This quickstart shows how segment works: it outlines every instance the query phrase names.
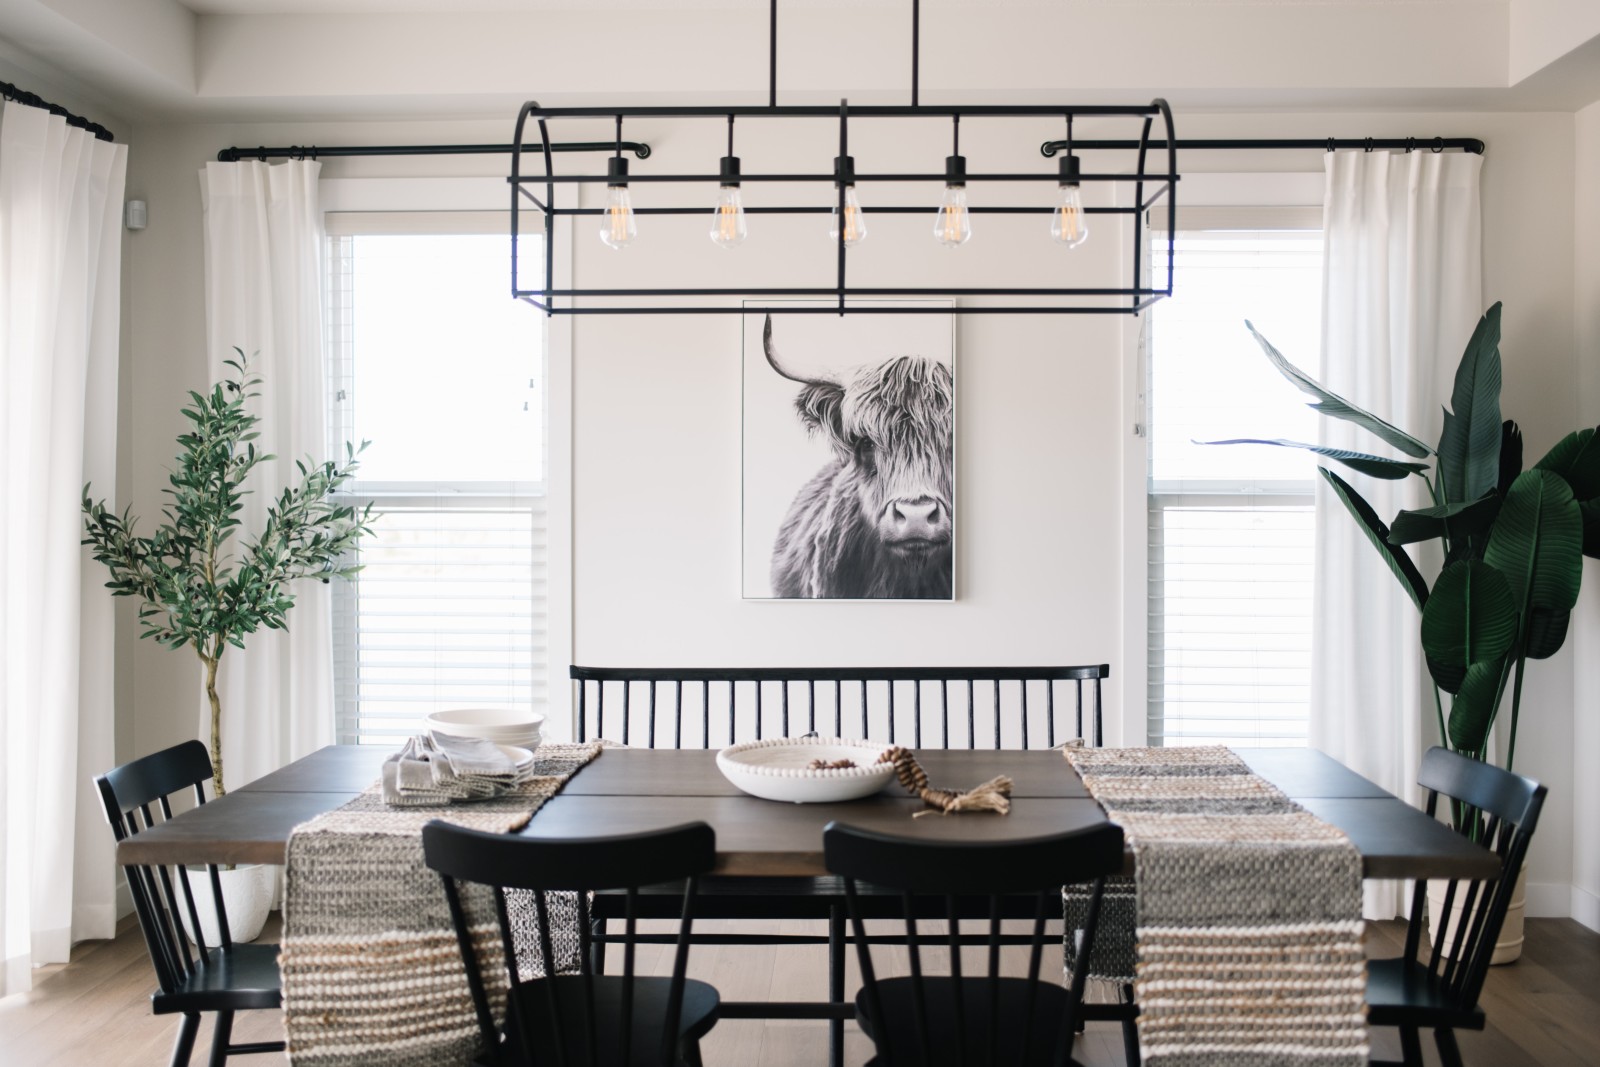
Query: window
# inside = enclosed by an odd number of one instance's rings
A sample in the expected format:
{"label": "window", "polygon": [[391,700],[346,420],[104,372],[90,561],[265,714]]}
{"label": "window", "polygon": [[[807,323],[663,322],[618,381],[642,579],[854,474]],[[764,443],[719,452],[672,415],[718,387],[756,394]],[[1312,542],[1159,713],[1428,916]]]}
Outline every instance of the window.
{"label": "window", "polygon": [[[1175,296],[1154,306],[1146,327],[1148,379],[1148,735],[1150,745],[1228,744],[1234,747],[1304,745],[1307,733],[1311,626],[1314,461],[1303,451],[1251,445],[1204,447],[1192,442],[1247,437],[1315,442],[1316,416],[1265,359],[1243,324],[1247,319],[1296,365],[1315,375],[1320,361],[1321,247],[1320,223],[1302,218],[1268,230],[1260,217],[1232,210],[1213,227],[1179,229],[1174,253]],[[1157,272],[1166,269],[1165,229],[1151,259]]]}
{"label": "window", "polygon": [[362,569],[352,583],[336,583],[334,641],[337,735],[341,743],[389,743],[416,732],[423,714],[449,706],[511,706],[543,710],[546,703],[546,458],[544,321],[531,307],[508,298],[506,231],[501,217],[431,213],[414,215],[329,215],[330,430],[334,442],[370,440],[347,500],[380,514],[357,554]]}

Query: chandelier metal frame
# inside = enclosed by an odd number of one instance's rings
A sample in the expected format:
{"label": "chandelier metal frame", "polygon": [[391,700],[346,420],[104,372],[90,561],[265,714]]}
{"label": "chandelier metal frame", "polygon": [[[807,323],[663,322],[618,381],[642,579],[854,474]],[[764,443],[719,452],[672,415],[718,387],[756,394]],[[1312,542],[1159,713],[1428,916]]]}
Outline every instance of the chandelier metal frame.
{"label": "chandelier metal frame", "polygon": [[[868,313],[1009,314],[1135,314],[1172,293],[1172,250],[1175,238],[1174,210],[1167,212],[1165,278],[1145,282],[1145,212],[1160,200],[1175,206],[1178,180],[1177,142],[1170,108],[1162,98],[1138,105],[925,105],[918,103],[917,58],[921,4],[913,0],[912,104],[851,107],[845,99],[837,107],[776,104],[776,0],[771,0],[769,104],[762,106],[543,107],[530,100],[517,114],[510,171],[513,294],[549,315],[622,314]],[[616,164],[620,149],[606,173],[557,173],[550,124],[566,120],[614,119],[619,147],[626,119],[679,119],[721,121],[837,118],[839,158],[833,170],[802,173],[736,172],[739,182],[830,183],[835,186],[834,202],[745,207],[746,215],[844,215],[846,187],[852,183],[946,184],[951,173],[862,172],[849,161],[851,122],[863,119],[945,119],[958,129],[964,119],[1031,118],[1069,122],[1075,118],[1126,119],[1138,124],[1130,170],[1078,172],[1074,157],[1072,179],[1085,185],[1130,184],[1134,193],[1127,203],[1085,206],[1086,215],[1131,217],[1131,278],[1121,286],[860,286],[849,283],[845,225],[837,226],[832,284],[806,286],[734,287],[599,288],[554,286],[554,239],[558,223],[602,215],[602,207],[556,206],[558,186],[673,183],[717,186],[728,179],[725,170],[699,173],[631,173]],[[543,287],[524,287],[518,275],[522,211],[541,213],[545,239]],[[963,174],[967,184],[1065,182],[1066,166],[1031,172],[975,172]],[[1042,203],[971,206],[972,215],[1049,215],[1055,209]],[[850,301],[932,297],[1008,298],[1001,302],[931,306],[914,302],[858,304]],[[633,208],[635,216],[711,215],[710,201],[692,206]],[[866,205],[864,215],[933,214],[936,197],[923,205]],[[524,156],[536,155],[543,172],[529,173]],[[1162,137],[1152,147],[1152,126],[1159,118]],[[537,128],[538,140],[524,142],[530,122]],[[727,303],[709,303],[691,298],[722,298]],[[691,303],[636,303],[667,299]]]}

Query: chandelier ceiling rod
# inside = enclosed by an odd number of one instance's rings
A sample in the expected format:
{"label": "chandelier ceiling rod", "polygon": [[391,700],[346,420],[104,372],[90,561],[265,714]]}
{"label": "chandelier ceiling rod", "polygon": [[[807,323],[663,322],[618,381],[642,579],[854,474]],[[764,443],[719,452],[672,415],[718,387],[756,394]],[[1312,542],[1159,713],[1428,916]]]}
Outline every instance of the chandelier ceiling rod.
{"label": "chandelier ceiling rod", "polygon": [[912,8],[911,75],[911,103],[913,107],[918,106],[919,102],[920,14],[920,0],[913,0]]}
{"label": "chandelier ceiling rod", "polygon": [[[769,107],[777,107],[778,11],[778,0],[769,0]],[[912,0],[911,37],[911,90],[910,103],[914,107],[919,105],[920,29],[920,0]]]}

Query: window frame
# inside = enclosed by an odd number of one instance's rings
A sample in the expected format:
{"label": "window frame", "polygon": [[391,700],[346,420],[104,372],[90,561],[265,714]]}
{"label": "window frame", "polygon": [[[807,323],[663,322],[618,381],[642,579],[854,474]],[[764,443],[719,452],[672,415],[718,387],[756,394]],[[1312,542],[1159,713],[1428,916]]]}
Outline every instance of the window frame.
{"label": "window frame", "polygon": [[[544,736],[557,741],[572,736],[569,670],[573,651],[571,479],[572,461],[572,422],[571,323],[565,319],[543,319],[545,468],[543,485],[517,484],[514,488],[543,496],[546,537],[545,660],[543,667],[544,692],[549,704]],[[450,178],[324,178],[318,183],[325,227],[330,235],[393,232],[396,224],[408,227],[400,232],[435,233],[507,233],[507,299],[509,295],[509,217],[503,176]],[[570,234],[558,228],[552,255],[558,287],[570,276],[572,252]],[[381,499],[403,502],[422,487],[416,484],[381,483]],[[473,496],[472,504],[492,503],[494,492]],[[335,421],[329,411],[330,436],[349,427]],[[329,359],[335,356],[331,333],[335,325],[330,315]],[[491,484],[504,496],[505,482]],[[333,388],[327,389],[328,403],[334,406]],[[343,718],[337,723],[343,741]],[[336,693],[336,708],[344,703]]]}
{"label": "window frame", "polygon": [[[1120,454],[1122,505],[1120,519],[1122,610],[1120,643],[1122,678],[1109,697],[1116,714],[1108,716],[1108,744],[1141,746],[1149,743],[1148,673],[1150,660],[1149,533],[1149,436],[1147,399],[1150,314],[1124,317],[1121,333],[1121,409],[1124,415]],[[1318,171],[1187,172],[1178,192],[1177,229],[1240,227],[1278,229],[1322,228],[1324,174]],[[1160,205],[1144,214],[1147,233],[1166,232],[1167,207]],[[1153,257],[1143,256],[1142,265],[1148,282]]]}

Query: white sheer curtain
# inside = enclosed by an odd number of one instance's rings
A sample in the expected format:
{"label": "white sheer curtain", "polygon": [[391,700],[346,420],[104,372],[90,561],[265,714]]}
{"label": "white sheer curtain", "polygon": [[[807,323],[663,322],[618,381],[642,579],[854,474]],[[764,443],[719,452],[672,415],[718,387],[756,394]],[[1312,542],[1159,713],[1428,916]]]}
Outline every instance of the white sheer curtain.
{"label": "white sheer curtain", "polygon": [[[255,468],[241,519],[247,534],[260,530],[269,501],[297,478],[296,459],[326,459],[322,278],[323,228],[317,193],[319,162],[293,161],[276,166],[250,161],[208,164],[200,174],[203,200],[208,358],[213,381],[232,372],[223,365],[239,348],[250,358],[251,371],[264,379],[255,409],[261,420],[257,448],[278,457]],[[234,788],[334,740],[330,587],[319,582],[302,581],[292,589],[296,606],[288,613],[288,632],[261,629],[224,655],[219,676],[226,786]],[[209,736],[209,712],[197,697],[201,736]]]}
{"label": "white sheer curtain", "polygon": [[99,140],[41,109],[8,103],[0,120],[0,588],[0,929],[4,963],[0,996],[29,989],[33,965],[66,961],[73,941],[114,936],[117,875],[112,839],[89,779],[113,766],[113,607],[99,567],[81,546],[81,488],[90,481],[97,495],[114,500],[122,204],[127,148]]}
{"label": "white sheer curtain", "polygon": [[[1480,155],[1419,153],[1341,152],[1326,155],[1323,381],[1329,388],[1430,443],[1437,441],[1457,362],[1482,312],[1479,182]],[[1419,643],[1417,611],[1348,513],[1325,485],[1318,485],[1310,743],[1398,796],[1416,802],[1415,780],[1422,750],[1437,741],[1436,714]],[[1387,524],[1398,510],[1431,504],[1419,479],[1391,482],[1351,475],[1349,479]],[[1348,422],[1322,419],[1320,444],[1392,455],[1380,441]],[[1388,918],[1404,912],[1399,883],[1368,883],[1367,917]],[[1417,559],[1425,574],[1436,573],[1439,560]]]}

